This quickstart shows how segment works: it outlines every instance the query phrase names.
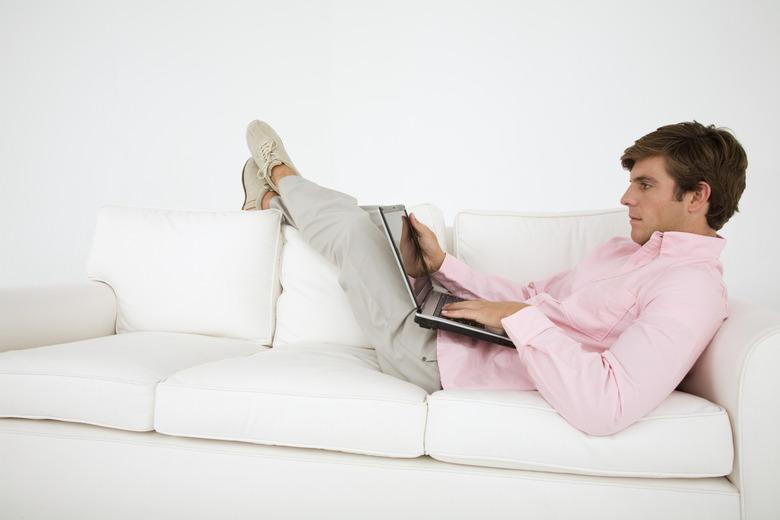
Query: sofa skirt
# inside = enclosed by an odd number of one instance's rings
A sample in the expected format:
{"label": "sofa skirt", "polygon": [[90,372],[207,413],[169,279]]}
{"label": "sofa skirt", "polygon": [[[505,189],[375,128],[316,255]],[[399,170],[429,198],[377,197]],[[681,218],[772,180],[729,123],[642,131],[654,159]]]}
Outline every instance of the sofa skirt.
{"label": "sofa skirt", "polygon": [[261,518],[286,519],[330,518],[349,519],[469,519],[566,518],[589,519],[739,519],[741,494],[727,478],[679,479],[654,479],[601,477],[468,466],[437,461],[425,456],[408,460],[319,450],[259,445],[250,443],[171,436],[153,432],[134,432],[52,420],[1,418],[0,423],[0,519],[169,519]]}

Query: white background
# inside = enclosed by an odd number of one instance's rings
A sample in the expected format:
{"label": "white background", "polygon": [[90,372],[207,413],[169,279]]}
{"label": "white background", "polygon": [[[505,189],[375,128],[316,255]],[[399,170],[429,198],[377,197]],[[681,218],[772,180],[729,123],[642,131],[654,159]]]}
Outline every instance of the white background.
{"label": "white background", "polygon": [[729,241],[721,257],[730,294],[780,309],[777,157],[780,115],[780,2],[669,1],[437,2],[288,2],[108,2],[0,1],[0,287],[83,280],[98,207],[107,204],[191,210],[239,210],[244,199],[239,174],[246,157],[245,126],[252,119],[265,119],[278,130],[301,174],[325,186],[352,193],[361,204],[430,202],[442,208],[449,223],[460,208],[550,212],[618,208],[629,177],[619,164],[621,152],[637,138],[665,124],[694,119],[732,129],[747,151],[750,166],[739,211],[719,233]]}

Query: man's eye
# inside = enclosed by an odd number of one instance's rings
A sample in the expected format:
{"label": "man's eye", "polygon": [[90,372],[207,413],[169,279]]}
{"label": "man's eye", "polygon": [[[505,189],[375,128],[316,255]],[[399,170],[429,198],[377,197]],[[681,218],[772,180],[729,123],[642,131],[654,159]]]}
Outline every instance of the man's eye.
{"label": "man's eye", "polygon": [[651,186],[647,184],[641,184],[641,186],[644,190],[644,188],[648,188]]}

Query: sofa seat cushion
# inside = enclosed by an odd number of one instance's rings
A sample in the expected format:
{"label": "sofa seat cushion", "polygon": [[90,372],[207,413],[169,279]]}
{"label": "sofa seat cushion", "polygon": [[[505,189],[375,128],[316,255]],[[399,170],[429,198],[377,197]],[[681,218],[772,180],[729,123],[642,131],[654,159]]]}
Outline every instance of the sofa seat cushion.
{"label": "sofa seat cushion", "polygon": [[262,444],[313,448],[392,457],[415,457],[423,455],[427,392],[415,385],[381,372],[373,349],[318,343],[286,345],[243,358],[227,359],[186,369],[170,376],[157,387],[155,429],[163,434],[241,441]]}
{"label": "sofa seat cushion", "polygon": [[653,411],[626,429],[611,436],[591,436],[572,427],[535,391],[442,390],[428,397],[429,409],[426,436],[426,451],[432,457],[442,461],[481,466],[605,476],[659,478],[696,478],[724,476],[731,472],[733,459],[733,444],[729,419],[724,409],[702,398],[676,390]]}
{"label": "sofa seat cushion", "polygon": [[0,417],[10,417],[63,420],[134,431],[153,431],[154,394],[156,385],[169,374],[190,366],[234,356],[247,356],[268,348],[249,341],[190,334],[159,332],[135,332],[108,336],[60,344],[0,353]]}

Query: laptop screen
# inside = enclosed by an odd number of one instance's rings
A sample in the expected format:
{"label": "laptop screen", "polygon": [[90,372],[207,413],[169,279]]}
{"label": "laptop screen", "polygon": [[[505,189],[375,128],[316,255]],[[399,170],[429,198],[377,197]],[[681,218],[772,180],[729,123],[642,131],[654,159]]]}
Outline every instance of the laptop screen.
{"label": "laptop screen", "polygon": [[418,243],[404,206],[382,207],[381,211],[395,249],[396,256],[400,258],[400,262],[403,266],[404,274],[410,291],[418,309],[420,309],[428,293],[432,288],[432,282],[422,257]]}

